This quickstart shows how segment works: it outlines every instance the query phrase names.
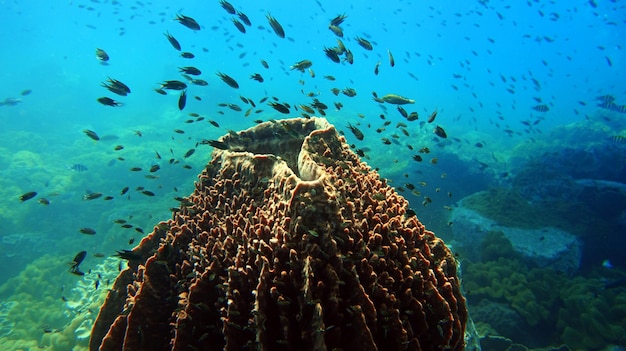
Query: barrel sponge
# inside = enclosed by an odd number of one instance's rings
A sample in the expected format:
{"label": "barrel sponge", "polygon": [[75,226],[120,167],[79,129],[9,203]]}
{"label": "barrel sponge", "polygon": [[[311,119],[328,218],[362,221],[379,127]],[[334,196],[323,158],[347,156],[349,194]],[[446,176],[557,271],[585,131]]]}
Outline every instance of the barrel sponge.
{"label": "barrel sponge", "polygon": [[198,178],[195,189],[169,221],[162,223],[132,251],[141,259],[132,260],[114,284],[95,324],[90,342],[90,350],[242,350],[251,349],[284,350],[463,350],[467,314],[465,300],[460,291],[456,261],[450,250],[412,214],[407,213],[408,202],[355,155],[332,125],[322,118],[298,118],[261,123],[253,128],[221,137],[212,158]]}

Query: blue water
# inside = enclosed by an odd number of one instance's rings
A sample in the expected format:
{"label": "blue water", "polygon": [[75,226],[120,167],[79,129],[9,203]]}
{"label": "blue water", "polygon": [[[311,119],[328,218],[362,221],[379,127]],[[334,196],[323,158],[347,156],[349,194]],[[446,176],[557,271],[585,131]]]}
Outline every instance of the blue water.
{"label": "blue water", "polygon": [[[0,316],[0,346],[4,350],[37,347],[53,350],[86,349],[86,341],[72,338],[77,308],[68,310],[65,300],[73,287],[88,279],[67,273],[68,263],[81,250],[88,251],[82,270],[95,269],[116,250],[133,248],[143,237],[134,227],[149,233],[158,222],[171,217],[170,209],[193,190],[195,179],[210,158],[211,147],[196,143],[256,125],[254,121],[299,116],[294,106],[312,103],[309,93],[329,106],[326,118],[344,132],[348,142],[366,151],[366,160],[406,196],[426,227],[445,239],[456,237],[449,215],[463,197],[495,187],[522,189],[531,203],[546,195],[542,187],[520,187],[516,175],[533,171],[539,183],[551,177],[570,180],[591,179],[614,182],[608,197],[595,196],[598,187],[587,188],[594,197],[588,213],[595,213],[602,232],[578,233],[584,246],[580,267],[571,279],[620,279],[626,267],[623,251],[626,228],[626,165],[626,116],[617,106],[626,105],[625,3],[621,1],[386,1],[382,2],[290,1],[231,2],[253,22],[242,35],[217,1],[148,2],[74,1],[0,2],[1,29],[0,114],[0,296],[4,301]],[[209,86],[188,85],[186,109],[179,111],[177,91],[164,96],[153,91],[165,80],[183,80],[177,67],[196,66]],[[354,53],[354,64],[331,62],[322,50],[337,45],[337,38],[327,27],[333,17],[346,13],[343,42]],[[416,102],[403,108],[420,113],[418,121],[408,122],[393,105],[374,102],[371,93],[405,95]],[[556,321],[552,321],[553,336],[515,340],[537,347],[564,341]],[[132,88],[128,96],[117,96],[99,85],[109,77],[120,80]],[[286,116],[258,100],[274,97],[293,106]],[[195,32],[174,21],[177,12],[195,18],[203,28]],[[183,59],[162,34],[168,30],[195,59]],[[282,40],[272,31],[265,17],[268,12],[282,24],[287,36]],[[626,339],[606,336],[591,349],[624,344]],[[311,60],[314,75],[288,68],[303,59]],[[229,88],[215,73],[224,72],[237,80],[240,89]],[[122,103],[121,107],[104,106],[95,100],[106,95]],[[331,88],[355,88],[357,96],[332,95]],[[597,106],[606,94],[615,98],[613,110]],[[370,40],[374,47],[370,52],[356,44],[356,35]],[[103,48],[111,58],[105,65],[94,56],[96,48]],[[351,122],[366,135],[359,142],[346,126]],[[610,290],[611,298],[624,300],[624,287]],[[448,139],[437,138],[433,132],[436,124],[445,129]],[[419,163],[412,159],[423,146],[430,150]],[[103,139],[96,142],[82,133],[86,129],[95,131]],[[39,195],[22,203],[18,196],[32,190]],[[250,107],[240,96],[258,103],[247,118],[243,115]],[[82,200],[88,192],[102,192],[103,198]],[[259,72],[266,80],[261,84],[248,77]],[[74,163],[86,166],[85,172],[67,169]],[[115,219],[125,219],[133,228],[123,229]],[[97,232],[92,236],[78,232],[87,226]],[[425,121],[434,110],[439,114],[431,125]],[[40,316],[33,311],[49,307],[49,315]],[[407,124],[408,137],[396,125],[400,122]],[[415,185],[420,194],[406,190],[406,183]],[[239,104],[240,112],[218,104]],[[389,65],[388,49],[395,57],[395,67]],[[205,119],[190,123],[193,112]],[[137,187],[154,192],[154,197],[144,195]],[[182,156],[193,147],[197,151],[187,159]],[[19,313],[9,308],[22,301]],[[157,163],[161,168],[154,173],[147,170]],[[49,206],[38,202],[42,197],[50,201]],[[385,145],[380,138],[388,138],[392,145]],[[532,109],[545,104],[547,111]],[[380,61],[378,76],[373,70]]]}

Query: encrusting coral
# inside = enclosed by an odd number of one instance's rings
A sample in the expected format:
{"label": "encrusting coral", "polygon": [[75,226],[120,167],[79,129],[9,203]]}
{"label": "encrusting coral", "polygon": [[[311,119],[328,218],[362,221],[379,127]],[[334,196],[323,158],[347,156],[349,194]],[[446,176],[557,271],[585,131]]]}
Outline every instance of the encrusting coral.
{"label": "encrusting coral", "polygon": [[226,135],[216,142],[212,159],[200,175],[194,192],[184,201],[172,220],[160,223],[132,252],[128,268],[121,273],[110,292],[95,324],[90,342],[90,350],[238,350],[255,349],[280,350],[463,350],[467,311],[456,273],[456,261],[448,248],[407,211],[408,203],[355,155],[332,125],[320,118],[302,118],[261,123],[252,129]]}

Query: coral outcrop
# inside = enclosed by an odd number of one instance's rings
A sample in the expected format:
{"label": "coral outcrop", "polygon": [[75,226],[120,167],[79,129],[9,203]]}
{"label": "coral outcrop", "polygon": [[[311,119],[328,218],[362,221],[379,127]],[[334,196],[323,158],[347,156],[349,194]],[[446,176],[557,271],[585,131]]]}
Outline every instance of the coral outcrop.
{"label": "coral outcrop", "polygon": [[172,220],[162,223],[134,249],[129,268],[121,272],[100,312],[89,343],[91,350],[332,350],[463,350],[467,314],[465,300],[460,291],[456,262],[450,250],[407,211],[408,203],[353,153],[332,125],[320,118],[303,119],[299,118],[262,123],[253,128],[221,137],[210,161],[196,183],[196,190],[184,201]]}

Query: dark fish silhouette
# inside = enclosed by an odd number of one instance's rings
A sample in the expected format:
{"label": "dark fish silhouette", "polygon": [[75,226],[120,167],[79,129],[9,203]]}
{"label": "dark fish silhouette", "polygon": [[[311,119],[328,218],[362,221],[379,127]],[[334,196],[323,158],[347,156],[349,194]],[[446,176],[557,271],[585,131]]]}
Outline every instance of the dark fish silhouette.
{"label": "dark fish silhouette", "polygon": [[220,3],[223,9],[227,11],[230,14],[236,14],[236,11],[232,4],[224,0],[220,0]]}
{"label": "dark fish silhouette", "polygon": [[101,97],[96,100],[103,105],[115,107],[121,106],[124,104],[108,97]]}
{"label": "dark fish silhouette", "polygon": [[534,110],[540,112],[546,112],[550,109],[549,108],[548,106],[544,104],[539,104],[541,105],[537,105],[531,108]]}
{"label": "dark fish silhouette", "polygon": [[175,80],[169,80],[162,83],[161,84],[161,89],[180,90],[186,89],[187,85],[183,82]]}
{"label": "dark fish silhouette", "polygon": [[124,96],[128,95],[131,91],[129,87],[125,84],[119,80],[108,77],[107,81],[106,82],[102,82],[101,85],[117,95]]}
{"label": "dark fish silhouette", "polygon": [[442,138],[447,138],[447,135],[443,128],[442,128],[439,126],[437,126],[434,131],[434,133],[438,136]]}
{"label": "dark fish silhouette", "polygon": [[96,231],[94,229],[86,227],[84,227],[79,229],[80,233],[88,235],[95,235],[96,233]]}
{"label": "dark fish silhouette", "polygon": [[236,19],[234,18],[231,19],[236,28],[242,33],[245,34],[246,32],[246,30],[243,24]]}
{"label": "dark fish silhouette", "polygon": [[93,140],[97,141],[101,139],[100,138],[97,134],[97,133],[91,130],[86,129],[82,131],[90,138]]}
{"label": "dark fish silhouette", "polygon": [[175,20],[176,20],[184,26],[193,30],[201,30],[200,26],[196,20],[190,17],[181,14],[177,14]]}
{"label": "dark fish silhouette", "polygon": [[183,90],[179,98],[178,103],[179,110],[181,110],[181,111],[185,108],[186,104],[186,90]]}
{"label": "dark fish silhouette", "polygon": [[348,127],[358,140],[363,140],[364,138],[364,136],[362,132],[356,127],[348,123]]}
{"label": "dark fish silhouette", "polygon": [[262,83],[264,80],[264,79],[260,74],[256,73],[252,75],[251,76],[250,78],[254,80]]}
{"label": "dark fish silhouette", "polygon": [[70,264],[71,265],[69,271],[74,274],[82,276],[85,273],[80,271],[79,266],[83,261],[86,256],[87,252],[85,251],[80,251],[80,252],[76,254],[73,260]]}
{"label": "dark fish silhouette", "polygon": [[270,25],[276,34],[277,35],[281,38],[285,38],[285,33],[283,28],[279,22],[268,13],[266,16]]}
{"label": "dark fish silhouette", "polygon": [[37,192],[32,191],[30,192],[25,193],[19,197],[20,201],[23,202],[33,198],[37,195]]}
{"label": "dark fish silhouette", "polygon": [[143,259],[140,255],[136,254],[131,250],[120,250],[122,251],[117,251],[117,253],[113,256],[121,258],[130,261],[139,261]]}
{"label": "dark fish silhouette", "polygon": [[190,149],[184,154],[183,158],[187,158],[194,154],[196,150],[193,148],[191,149]]}
{"label": "dark fish silhouette", "polygon": [[164,34],[170,43],[175,49],[179,51],[181,50],[181,46],[177,40],[168,32],[164,33]]}
{"label": "dark fish silhouette", "polygon": [[279,112],[284,113],[282,114],[287,114],[290,112],[289,108],[286,104],[275,102],[270,102],[267,104]]}
{"label": "dark fish silhouette", "polygon": [[223,72],[218,72],[217,75],[227,84],[231,87],[237,89],[239,88],[239,86],[237,82],[231,77],[226,74],[222,73]]}
{"label": "dark fish silhouette", "polygon": [[245,25],[250,26],[251,26],[251,22],[248,17],[248,16],[243,13],[239,11],[237,11],[237,14],[238,16]]}
{"label": "dark fish silhouette", "polygon": [[185,73],[185,74],[196,75],[196,76],[201,74],[201,70],[200,70],[197,68],[192,66],[189,66],[185,67],[179,67],[179,71]]}

